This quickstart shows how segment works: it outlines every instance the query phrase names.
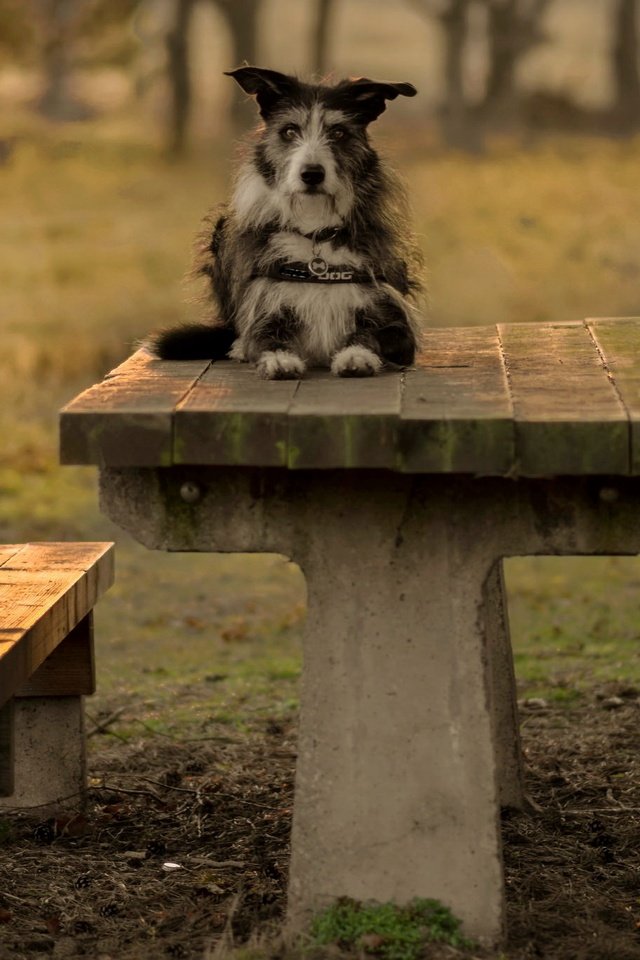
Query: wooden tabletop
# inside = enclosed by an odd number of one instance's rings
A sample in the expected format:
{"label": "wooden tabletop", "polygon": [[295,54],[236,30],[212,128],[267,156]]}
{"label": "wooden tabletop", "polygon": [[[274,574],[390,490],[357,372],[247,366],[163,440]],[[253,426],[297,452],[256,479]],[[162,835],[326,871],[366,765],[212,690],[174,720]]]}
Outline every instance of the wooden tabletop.
{"label": "wooden tabletop", "polygon": [[623,318],[558,324],[520,324],[427,330],[423,352],[416,367],[403,373],[387,373],[368,379],[337,379],[325,371],[310,371],[303,381],[262,381],[251,366],[229,362],[161,362],[142,349],[65,407],[61,414],[61,462],[119,467],[164,467],[176,464],[207,465],[281,466],[291,469],[382,468],[415,473],[470,473],[487,475],[534,476],[605,474],[640,475],[640,319]]}

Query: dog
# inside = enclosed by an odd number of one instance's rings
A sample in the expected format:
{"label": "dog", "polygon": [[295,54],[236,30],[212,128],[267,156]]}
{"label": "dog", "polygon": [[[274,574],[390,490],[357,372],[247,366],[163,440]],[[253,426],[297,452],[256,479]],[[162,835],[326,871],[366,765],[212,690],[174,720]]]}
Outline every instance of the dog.
{"label": "dog", "polygon": [[210,324],[187,324],[158,333],[153,346],[160,359],[230,359],[254,363],[263,379],[300,379],[308,366],[329,367],[336,377],[373,376],[384,368],[403,368],[412,364],[420,337],[415,298],[421,288],[418,277],[420,258],[408,224],[406,194],[370,143],[367,127],[399,96],[413,97],[417,91],[410,83],[382,82],[364,78],[329,84],[311,84],[271,70],[245,65],[228,73],[248,95],[255,97],[262,120],[238,173],[232,198],[216,217],[210,217],[196,261],[195,273],[208,277],[217,314]]}

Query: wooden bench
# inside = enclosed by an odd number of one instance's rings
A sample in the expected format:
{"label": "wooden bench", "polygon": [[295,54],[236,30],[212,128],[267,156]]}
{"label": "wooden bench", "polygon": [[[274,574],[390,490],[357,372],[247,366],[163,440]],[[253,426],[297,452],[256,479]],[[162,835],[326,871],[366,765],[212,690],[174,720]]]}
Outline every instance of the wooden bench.
{"label": "wooden bench", "polygon": [[95,692],[92,610],[96,602],[113,582],[113,543],[30,543],[21,545],[0,545],[0,809],[78,802],[86,786],[83,695]]}
{"label": "wooden bench", "polygon": [[288,906],[292,928],[337,896],[405,903],[416,896],[437,897],[453,909],[471,935],[496,940],[503,930],[504,910],[499,805],[519,805],[523,796],[512,661],[502,575],[503,557],[543,554],[640,554],[640,320],[618,320],[428,330],[416,369],[365,380],[340,380],[314,370],[301,382],[263,382],[248,365],[200,362],[162,363],[142,350],[64,409],[61,421],[62,462],[99,465],[102,507],[112,519],[150,548],[177,551],[280,552],[300,564],[308,589]]}

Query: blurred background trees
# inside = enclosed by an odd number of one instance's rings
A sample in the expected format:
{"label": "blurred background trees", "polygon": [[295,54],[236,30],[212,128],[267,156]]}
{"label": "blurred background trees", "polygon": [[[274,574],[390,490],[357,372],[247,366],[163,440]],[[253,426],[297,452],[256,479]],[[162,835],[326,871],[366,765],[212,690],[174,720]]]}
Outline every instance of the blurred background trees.
{"label": "blurred background trees", "polygon": [[[117,68],[135,78],[137,95],[164,90],[165,142],[171,154],[178,155],[185,149],[194,100],[199,94],[199,74],[194,64],[197,49],[207,48],[206,31],[200,27],[205,7],[215,11],[215,32],[224,35],[224,55],[215,66],[218,72],[242,62],[265,62],[270,59],[262,41],[265,25],[273,17],[301,73],[323,76],[340,68],[341,19],[354,0],[290,0],[289,7],[266,0],[0,0],[0,63],[39,74],[39,90],[31,106],[52,120],[84,120],[96,107],[83,98],[78,76],[106,67]],[[608,34],[609,97],[598,107],[581,105],[562,84],[534,89],[521,80],[533,53],[552,44],[549,25],[569,0],[398,0],[392,6],[396,19],[413,10],[437,39],[430,47],[427,36],[408,35],[408,44],[423,44],[425,63],[439,62],[439,101],[424,110],[430,109],[448,145],[479,150],[489,131],[532,130],[563,125],[583,131],[623,134],[635,131],[640,123],[639,0],[582,0]],[[253,116],[253,109],[236,89],[227,102],[228,117],[236,130],[244,128]],[[365,32],[379,11],[389,13],[389,3],[361,3]],[[305,33],[296,30],[286,11],[298,7],[308,12]],[[269,62],[271,67],[287,69],[287,64]],[[585,59],[594,56],[593,50],[585,49]]]}

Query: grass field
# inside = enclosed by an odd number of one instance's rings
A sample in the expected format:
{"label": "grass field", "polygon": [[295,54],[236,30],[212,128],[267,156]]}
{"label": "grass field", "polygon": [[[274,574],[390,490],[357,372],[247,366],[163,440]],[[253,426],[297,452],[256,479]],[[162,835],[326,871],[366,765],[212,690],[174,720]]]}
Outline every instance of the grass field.
{"label": "grass field", "polygon": [[[213,716],[241,725],[257,712],[282,712],[295,708],[304,587],[299,571],[277,558],[155,556],[145,552],[116,531],[97,513],[94,471],[57,466],[57,408],[127,354],[136,340],[160,325],[198,314],[197,291],[183,285],[192,238],[207,206],[223,198],[228,182],[228,144],[175,165],[163,161],[153,141],[140,135],[130,120],[53,129],[21,114],[12,119],[15,148],[0,178],[0,277],[4,342],[0,365],[5,401],[0,408],[0,538],[8,541],[49,537],[116,537],[121,578],[100,609],[100,692],[92,708],[97,711],[135,702],[138,720],[166,727]],[[390,127],[394,158],[409,184],[416,225],[428,263],[431,306],[427,322],[442,325],[502,321],[568,320],[586,316],[640,313],[640,193],[637,189],[640,140],[621,142],[572,139],[540,143],[525,151],[507,143],[496,144],[482,157],[446,154],[407,130]],[[518,671],[527,695],[572,699],[595,682],[640,681],[638,589],[640,564],[619,558],[594,560],[514,560],[507,568]]]}

